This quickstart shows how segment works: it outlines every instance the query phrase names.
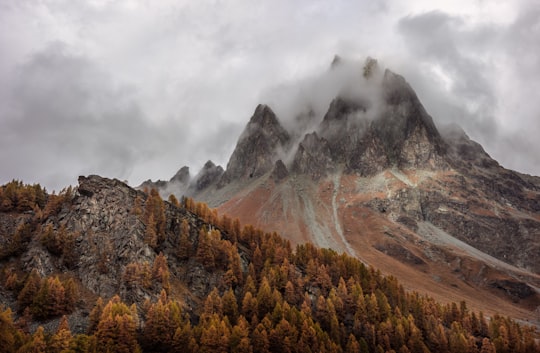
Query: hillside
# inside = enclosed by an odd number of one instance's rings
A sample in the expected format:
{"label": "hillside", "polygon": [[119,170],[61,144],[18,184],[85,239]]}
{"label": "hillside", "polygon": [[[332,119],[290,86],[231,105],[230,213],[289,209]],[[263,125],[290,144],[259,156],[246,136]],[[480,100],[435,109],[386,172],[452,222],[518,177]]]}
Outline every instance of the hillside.
{"label": "hillside", "polygon": [[328,75],[346,76],[346,81],[328,105],[316,111],[313,104],[305,106],[295,118],[279,117],[268,105],[258,105],[241,135],[225,169],[208,162],[196,176],[190,178],[188,169],[182,168],[177,175],[182,175],[181,182],[174,178],[167,182],[143,184],[159,188],[163,194],[187,195],[218,208],[219,212],[265,230],[279,232],[294,245],[311,242],[318,246],[345,253],[400,279],[406,288],[426,293],[442,301],[466,300],[476,309],[492,313],[498,311],[519,319],[539,322],[540,252],[540,178],[505,169],[457,126],[437,127],[413,89],[401,75],[379,68],[375,60],[369,59],[363,64],[334,61]]}
{"label": "hillside", "polygon": [[497,352],[540,352],[533,329],[521,326],[509,318],[469,310],[465,302],[440,303],[427,296],[405,290],[394,276],[385,276],[353,257],[307,244],[292,248],[290,242],[274,233],[266,233],[251,226],[242,226],[238,220],[219,215],[205,205],[189,199],[163,201],[155,190],[148,193],[136,191],[120,181],[91,176],[79,178],[79,187],[67,189],[58,195],[49,195],[38,185],[31,186],[15,181],[0,187],[0,233],[1,255],[0,297],[4,306],[0,314],[0,343],[4,352],[323,352]]}

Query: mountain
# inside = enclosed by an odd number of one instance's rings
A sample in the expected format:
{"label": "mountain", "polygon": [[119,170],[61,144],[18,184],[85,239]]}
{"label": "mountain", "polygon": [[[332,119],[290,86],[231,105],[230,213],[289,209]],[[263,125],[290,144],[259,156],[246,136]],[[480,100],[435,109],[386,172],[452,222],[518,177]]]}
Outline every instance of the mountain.
{"label": "mountain", "polygon": [[[368,59],[363,67],[345,68],[349,79],[323,113],[313,112],[297,117],[304,129],[287,130],[269,106],[258,106],[240,138],[221,178],[209,187],[186,195],[218,208],[219,212],[266,230],[278,232],[295,244],[311,242],[319,246],[346,253],[399,278],[406,287],[432,295],[441,300],[463,298],[484,311],[506,311],[517,317],[538,320],[540,276],[540,178],[504,169],[457,126],[437,127],[412,88],[403,77],[388,70],[381,70],[373,59]],[[341,70],[343,60],[334,60],[331,70]]]}
{"label": "mountain", "polygon": [[28,185],[15,181],[0,187],[0,340],[3,352],[291,352],[369,352],[384,351],[419,352],[540,352],[533,328],[522,325],[510,318],[471,310],[465,302],[439,303],[429,297],[405,290],[395,277],[388,277],[352,257],[327,249],[320,249],[309,243],[292,248],[290,242],[274,233],[268,233],[224,216],[191,199],[163,201],[154,188],[147,193],[135,190],[122,182],[93,175],[79,178],[79,187],[66,189],[58,195],[49,195],[38,185]]}
{"label": "mountain", "polygon": [[293,124],[284,124],[268,105],[259,105],[244,130],[225,170],[209,160],[193,178],[184,166],[169,181],[145,182],[137,190],[122,182],[93,175],[79,178],[79,186],[50,195],[39,184],[27,185],[15,180],[0,187],[0,346],[3,352],[490,352],[539,352],[538,335],[540,298],[539,253],[540,179],[504,169],[458,127],[437,128],[406,79],[388,70],[380,71],[375,60],[369,58],[363,67],[348,67],[346,61],[335,59],[330,69],[348,79],[322,113],[315,105],[303,107]]}

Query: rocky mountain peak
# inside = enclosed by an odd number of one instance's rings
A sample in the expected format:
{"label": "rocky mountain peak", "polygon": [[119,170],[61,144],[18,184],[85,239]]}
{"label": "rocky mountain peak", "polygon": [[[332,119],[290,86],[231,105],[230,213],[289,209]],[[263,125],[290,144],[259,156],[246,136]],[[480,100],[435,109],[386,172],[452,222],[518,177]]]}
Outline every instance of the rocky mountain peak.
{"label": "rocky mountain peak", "polygon": [[123,191],[136,193],[136,191],[132,189],[126,184],[116,179],[109,179],[96,175],[90,175],[86,177],[84,176],[79,176],[78,180],[79,184],[78,189],[78,193],[86,197],[91,197],[97,194],[101,194],[110,192],[115,190],[121,192]]}
{"label": "rocky mountain peak", "polygon": [[312,177],[312,179],[317,180],[327,175],[329,171],[333,170],[334,166],[332,159],[331,151],[327,141],[323,138],[318,136],[316,132],[311,132],[313,133],[306,134],[303,140],[299,145],[292,164],[292,169],[295,173],[302,174],[306,174]]}
{"label": "rocky mountain peak", "polygon": [[178,183],[186,185],[189,183],[190,179],[190,174],[189,167],[185,166],[182,167],[182,168],[178,170],[176,174],[171,178],[169,182],[176,183]]}
{"label": "rocky mountain peak", "polygon": [[281,159],[280,159],[275,162],[273,171],[271,176],[274,181],[279,182],[285,178],[289,175],[287,168]]}
{"label": "rocky mountain peak", "polygon": [[323,119],[323,124],[329,124],[334,121],[343,121],[347,119],[348,115],[358,111],[363,111],[365,112],[367,108],[361,103],[339,97],[336,97],[331,103],[328,110]]}
{"label": "rocky mountain peak", "polygon": [[380,117],[374,121],[374,130],[382,143],[390,164],[405,168],[413,167],[445,168],[447,165],[444,159],[446,151],[446,146],[430,115],[426,111],[414,91],[402,76],[386,70],[384,76],[382,84],[385,105]]}
{"label": "rocky mountain peak", "polygon": [[249,122],[246,128],[249,134],[258,131],[272,133],[273,131],[282,129],[281,125],[278,120],[275,114],[270,107],[264,104],[259,104],[256,108],[254,113]]}
{"label": "rocky mountain peak", "polygon": [[318,132],[327,142],[331,152],[332,158],[337,162],[344,162],[348,159],[347,156],[350,151],[351,144],[362,134],[361,127],[362,123],[368,122],[358,117],[367,111],[366,104],[353,100],[336,97],[330,104],[329,108],[322,121],[319,127]]}
{"label": "rocky mountain peak", "polygon": [[191,187],[198,191],[206,188],[212,184],[218,181],[221,176],[223,175],[224,171],[221,166],[217,166],[210,160],[205,163],[205,164],[201,170],[197,175],[193,184]]}
{"label": "rocky mountain peak", "polygon": [[473,164],[479,165],[488,168],[494,168],[499,167],[499,164],[488,155],[481,145],[474,141],[472,141],[463,129],[457,125],[454,124],[449,126],[445,126],[442,130],[442,137],[447,143],[449,156],[456,167],[463,167],[468,168]]}
{"label": "rocky mountain peak", "polygon": [[249,178],[258,177],[272,170],[274,163],[279,157],[284,150],[288,149],[291,138],[288,132],[282,127],[275,114],[267,105],[258,105],[254,113],[241,136],[233,153],[227,165],[227,168],[220,183],[222,185],[234,180]]}

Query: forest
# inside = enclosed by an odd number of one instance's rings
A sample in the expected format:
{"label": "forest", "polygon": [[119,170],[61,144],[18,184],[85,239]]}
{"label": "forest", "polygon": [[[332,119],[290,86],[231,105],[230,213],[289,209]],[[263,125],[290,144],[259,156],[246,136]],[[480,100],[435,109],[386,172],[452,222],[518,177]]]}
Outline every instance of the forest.
{"label": "forest", "polygon": [[[156,254],[152,263],[128,263],[121,279],[129,290],[146,289],[157,293],[155,297],[140,303],[126,301],[119,295],[106,298],[98,297],[91,305],[85,332],[74,332],[68,317],[81,305],[84,289],[72,270],[78,267],[77,239],[84,236],[65,227],[52,227],[48,220],[63,207],[67,209],[77,196],[77,190],[69,188],[56,195],[48,193],[39,186],[13,181],[0,188],[0,212],[7,215],[29,212],[26,222],[21,223],[2,247],[0,254],[0,275],[3,297],[10,298],[13,305],[0,304],[0,346],[3,352],[99,353],[114,352],[358,352],[390,353],[423,352],[503,353],[540,352],[537,333],[533,327],[521,325],[511,318],[495,315],[489,316],[469,309],[466,303],[440,303],[420,293],[406,291],[396,278],[384,275],[355,258],[309,244],[292,247],[290,242],[275,233],[269,233],[225,216],[189,198],[178,200],[173,196],[165,202],[155,190],[148,190],[134,201],[131,213],[145,225],[144,241]],[[220,273],[220,282],[197,303],[187,303],[177,288],[187,285],[170,273],[170,266],[188,266],[198,265],[209,273]],[[36,271],[21,273],[5,264],[21,254],[35,240],[51,254],[59,259],[66,272],[43,277]],[[167,206],[181,210],[186,217],[177,219],[180,226],[171,231]],[[52,329],[47,324],[52,320],[59,323]]]}

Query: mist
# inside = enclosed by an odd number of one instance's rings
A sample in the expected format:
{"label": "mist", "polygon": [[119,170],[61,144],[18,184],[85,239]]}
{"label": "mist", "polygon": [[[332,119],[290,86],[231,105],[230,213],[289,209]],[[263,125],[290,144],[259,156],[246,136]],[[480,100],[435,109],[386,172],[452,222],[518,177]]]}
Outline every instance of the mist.
{"label": "mist", "polygon": [[[436,123],[457,122],[503,166],[534,174],[540,174],[540,141],[540,108],[535,102],[540,83],[540,52],[535,45],[539,36],[540,10],[535,1],[523,0],[510,3],[457,1],[437,3],[416,0],[405,3],[396,1],[331,3],[320,1],[254,3],[242,0],[234,3],[113,1],[82,2],[26,0],[0,3],[0,164],[0,184],[15,178],[30,182],[39,182],[50,190],[76,184],[78,174],[96,174],[126,180],[137,186],[145,179],[168,179],[184,164],[198,170],[208,159],[225,166],[245,125],[259,102],[270,106],[289,130],[313,130],[346,80],[354,81],[362,72],[344,70],[342,79],[329,71],[334,54],[361,62],[368,56],[378,59],[380,65],[405,76]],[[294,120],[301,113],[305,120]]]}
{"label": "mist", "polygon": [[371,121],[379,114],[382,102],[382,89],[381,85],[384,71],[377,62],[368,79],[364,74],[366,63],[372,58],[357,59],[341,58],[336,56],[330,65],[328,61],[328,68],[320,73],[292,82],[285,83],[268,89],[262,94],[263,100],[271,107],[286,130],[297,140],[303,139],[304,135],[318,130],[319,126],[328,110],[332,101],[337,97],[357,103],[365,107],[367,111],[354,113],[352,121],[356,120],[363,121]]}

